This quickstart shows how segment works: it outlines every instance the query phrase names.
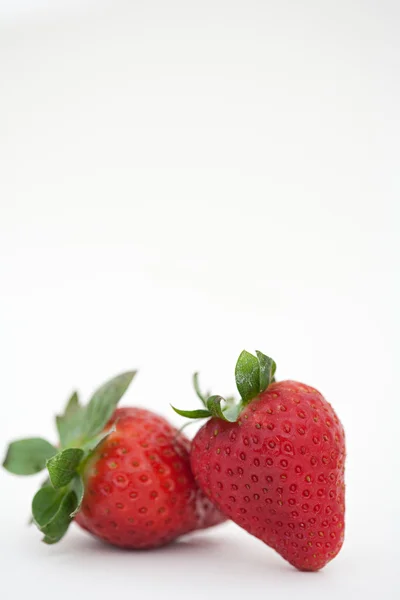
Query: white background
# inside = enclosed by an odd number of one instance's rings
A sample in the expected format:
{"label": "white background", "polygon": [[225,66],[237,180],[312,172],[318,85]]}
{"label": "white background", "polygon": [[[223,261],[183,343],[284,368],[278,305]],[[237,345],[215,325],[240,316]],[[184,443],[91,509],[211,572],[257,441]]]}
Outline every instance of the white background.
{"label": "white background", "polygon": [[314,574],[297,573],[273,552],[231,524],[150,553],[126,553],[104,546],[73,527],[59,546],[45,547],[36,531],[25,526],[37,478],[22,480],[0,472],[0,563],[2,596],[7,600],[85,597],[206,598],[278,597],[282,598],[398,598],[399,526],[398,384],[394,374],[399,362],[399,206],[400,6],[396,0],[282,1],[232,0],[174,1],[150,0],[68,1],[0,0],[0,271],[1,451],[10,439],[31,435],[55,436],[52,419],[76,385],[87,398],[95,386],[125,368],[141,369],[123,403],[146,405],[181,423],[168,405],[196,406],[189,376],[197,368],[216,394],[234,391],[233,365],[241,349],[260,349],[277,359],[279,379],[294,378],[319,388],[335,407],[347,431],[347,532],[343,551],[324,571]]}

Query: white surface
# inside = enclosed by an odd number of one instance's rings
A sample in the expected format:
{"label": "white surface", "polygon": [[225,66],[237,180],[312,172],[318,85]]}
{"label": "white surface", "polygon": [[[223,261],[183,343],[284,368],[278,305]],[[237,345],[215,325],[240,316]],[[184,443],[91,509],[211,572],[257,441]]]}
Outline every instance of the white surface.
{"label": "white surface", "polygon": [[242,598],[250,593],[283,598],[396,598],[400,592],[395,570],[398,564],[398,388],[394,370],[399,363],[399,177],[399,2],[222,2],[101,2],[39,10],[2,0],[0,16],[0,278],[1,442],[31,434],[53,435],[52,417],[76,385],[87,396],[96,384],[125,368],[138,367],[141,372],[123,403],[145,404],[178,422],[167,404],[195,405],[189,374],[197,368],[216,393],[233,392],[233,365],[240,350],[260,348],[277,359],[279,378],[296,378],[319,388],[334,405],[346,428],[348,444],[347,481],[347,538],[340,556],[318,575],[297,573],[269,550],[231,524],[157,552],[136,554],[107,549],[73,528],[64,542],[47,549],[25,522],[36,480],[20,480],[0,471],[0,559],[3,595],[8,600],[86,597],[105,599],[117,593],[154,598]]}

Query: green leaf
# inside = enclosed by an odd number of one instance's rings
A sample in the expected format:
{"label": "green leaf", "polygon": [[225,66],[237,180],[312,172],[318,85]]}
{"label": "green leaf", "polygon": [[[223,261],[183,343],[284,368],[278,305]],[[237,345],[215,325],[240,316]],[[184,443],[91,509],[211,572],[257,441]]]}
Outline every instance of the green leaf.
{"label": "green leaf", "polygon": [[231,404],[226,405],[223,409],[223,413],[225,417],[226,420],[230,422],[235,422],[238,420],[240,413],[243,408],[243,405],[240,401],[239,403]]}
{"label": "green leaf", "polygon": [[38,491],[35,495],[32,502],[32,516],[34,522],[38,527],[40,529],[48,524],[54,517],[59,509],[62,500],[65,494],[65,490],[55,489],[49,485],[41,488]]}
{"label": "green leaf", "polygon": [[67,488],[56,489],[50,486],[43,487],[35,494],[32,504],[32,510],[33,520],[39,529],[45,536],[43,540],[45,543],[52,544],[60,540],[66,532],[71,521],[80,508],[84,492],[84,487],[80,475],[76,475]]}
{"label": "green leaf", "polygon": [[[47,476],[46,478],[42,483],[40,486],[40,488],[51,486],[51,483],[49,478]],[[32,525],[34,523],[34,519],[32,515],[32,513],[28,521],[28,525]]]}
{"label": "green leaf", "polygon": [[210,394],[209,393],[203,394],[202,393],[199,386],[198,377],[199,375],[196,371],[193,376],[193,385],[196,393],[198,397],[201,401],[204,406],[206,406],[206,401]]}
{"label": "green leaf", "polygon": [[209,411],[212,416],[226,420],[224,413],[221,407],[221,402],[225,400],[224,399],[223,397],[218,395],[210,396],[207,400],[207,407]]}
{"label": "green leaf", "polygon": [[99,388],[92,397],[86,409],[85,422],[83,433],[85,439],[89,439],[100,433],[111,417],[119,401],[129,386],[137,371],[131,371],[119,375]]}
{"label": "green leaf", "polygon": [[62,489],[57,490],[49,486],[40,489],[36,494],[32,503],[32,511],[34,522],[45,536],[43,541],[47,543],[55,543],[65,534],[72,519],[71,515],[76,509],[78,501],[76,492],[74,490]]}
{"label": "green leaf", "polygon": [[77,504],[77,497],[75,492],[71,490],[64,495],[60,503],[57,511],[49,522],[44,526],[40,527],[40,529],[45,535],[43,541],[48,544],[52,544],[58,542],[65,534],[72,520],[71,515],[76,510]]}
{"label": "green leaf", "polygon": [[68,448],[63,450],[47,461],[47,467],[52,485],[57,489],[66,486],[73,478],[76,473],[76,470],[84,455],[84,451],[79,448]]}
{"label": "green leaf", "polygon": [[46,466],[46,461],[59,451],[54,446],[45,440],[40,438],[30,438],[16,441],[10,444],[3,465],[5,469],[14,474],[21,475],[29,475],[37,473],[43,470]]}
{"label": "green leaf", "polygon": [[104,441],[108,436],[116,430],[116,426],[114,425],[105,431],[103,431],[99,434],[83,444],[82,448],[86,454],[84,455],[89,455],[92,451],[96,449],[98,445]]}
{"label": "green leaf", "polygon": [[212,417],[216,417],[231,422],[236,422],[239,412],[239,405],[230,405],[221,407],[221,402],[226,402],[223,397],[215,395],[208,398],[206,401],[207,410],[201,409],[190,411],[178,409],[171,405],[171,406],[176,413],[184,417],[192,419],[200,419]]}
{"label": "green leaf", "polygon": [[260,391],[260,371],[259,362],[256,357],[244,350],[240,355],[236,364],[235,372],[236,384],[239,392],[244,403],[247,404],[252,399],[257,396]]}
{"label": "green leaf", "polygon": [[194,387],[198,396],[206,408],[192,411],[178,409],[172,406],[173,410],[178,414],[184,417],[195,419],[213,417],[221,419],[230,422],[236,422],[242,410],[250,401],[267,388],[274,379],[276,365],[274,361],[259,351],[256,351],[257,357],[244,350],[240,355],[237,362],[235,370],[236,383],[242,399],[237,403],[233,397],[224,398],[218,395],[214,395],[207,398],[201,392],[198,381],[198,373],[194,373],[193,380]]}
{"label": "green leaf", "polygon": [[79,512],[82,502],[84,494],[84,486],[82,478],[79,474],[76,474],[70,485],[72,491],[75,493],[77,501],[77,505],[73,512],[71,513],[70,517],[73,518]]}
{"label": "green leaf", "polygon": [[207,399],[207,406],[212,416],[231,422],[236,422],[240,410],[239,405],[230,405],[223,408],[221,406],[221,402],[226,402],[224,398],[218,395],[214,395]]}
{"label": "green leaf", "polygon": [[181,410],[171,405],[172,408],[175,412],[181,416],[193,419],[200,419],[207,418],[211,416],[211,413],[207,410],[203,409],[193,410],[191,411]]}
{"label": "green leaf", "polygon": [[103,441],[112,433],[116,430],[116,425],[114,424],[110,428],[102,432],[90,440],[86,442],[82,445],[82,449],[85,454],[80,462],[78,473],[82,473],[84,469],[87,462],[92,454]]}
{"label": "green leaf", "polygon": [[64,414],[65,417],[69,417],[76,413],[76,412],[80,410],[81,406],[80,406],[78,393],[76,390],[71,396],[67,404],[65,409]]}
{"label": "green leaf", "polygon": [[259,365],[260,381],[260,387],[259,391],[261,392],[265,391],[272,382],[273,382],[276,369],[276,364],[274,360],[260,352],[261,351],[256,351],[258,361]]}
{"label": "green leaf", "polygon": [[74,392],[68,402],[64,414],[56,417],[56,423],[61,445],[64,448],[75,444],[73,443],[78,441],[81,435],[85,414],[85,408],[80,405],[77,392]]}

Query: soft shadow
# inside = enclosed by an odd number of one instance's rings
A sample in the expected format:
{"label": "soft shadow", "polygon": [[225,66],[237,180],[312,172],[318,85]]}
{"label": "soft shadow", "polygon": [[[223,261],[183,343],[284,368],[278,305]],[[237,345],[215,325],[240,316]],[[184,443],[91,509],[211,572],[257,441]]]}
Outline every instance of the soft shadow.
{"label": "soft shadow", "polygon": [[[162,547],[149,549],[126,549],[111,545],[75,527],[69,531],[65,539],[59,544],[49,547],[47,554],[47,559],[72,559],[82,564],[90,564],[102,556],[112,557],[124,555],[133,559],[148,556],[154,560],[158,557],[163,557],[163,563],[174,562],[184,558],[186,566],[192,560],[194,570],[198,561],[205,557],[209,565],[222,563],[229,564],[230,571],[242,572],[246,568],[246,564],[251,565],[252,576],[260,577],[262,581],[266,575],[274,579],[279,577],[302,579],[311,577],[314,582],[316,578],[323,577],[324,570],[315,572],[299,571],[259,540],[248,537],[242,538],[242,533],[235,528],[219,526],[217,536],[215,529],[202,532],[196,532],[182,537]],[[245,538],[245,546],[242,545]]]}
{"label": "soft shadow", "polygon": [[114,555],[116,554],[138,556],[143,556],[151,554],[152,556],[163,555],[181,555],[185,554],[186,557],[192,552],[198,556],[200,554],[208,554],[224,545],[223,537],[219,539],[200,533],[194,533],[180,538],[160,547],[145,549],[137,549],[121,548],[110,544],[93,536],[89,532],[69,531],[67,536],[56,546],[52,546],[50,556],[62,556],[73,555],[83,561],[87,558],[92,559],[93,555]]}

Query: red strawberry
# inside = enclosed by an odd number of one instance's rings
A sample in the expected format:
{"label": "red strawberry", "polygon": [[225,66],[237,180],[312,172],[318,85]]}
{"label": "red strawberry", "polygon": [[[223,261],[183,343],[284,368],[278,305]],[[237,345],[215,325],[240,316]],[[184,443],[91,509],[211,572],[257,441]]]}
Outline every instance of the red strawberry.
{"label": "red strawberry", "polygon": [[[323,567],[340,552],[344,536],[344,475],[345,445],[344,430],[333,409],[320,393],[312,387],[293,381],[274,382],[275,362],[257,351],[257,358],[244,351],[239,358],[236,368],[237,386],[242,397],[241,402],[235,406],[229,404],[221,409],[221,396],[213,396],[205,402],[207,410],[193,411],[212,418],[200,429],[193,442],[191,456],[192,469],[198,483],[207,495],[226,516],[273,548],[298,569],[315,571]],[[185,411],[176,411],[185,416],[197,416]]]}
{"label": "red strawberry", "polygon": [[47,467],[49,477],[33,499],[32,508],[33,520],[43,534],[45,543],[55,543],[62,538],[73,518],[83,528],[112,544],[127,548],[149,548],[166,544],[181,535],[220,523],[225,520],[197,486],[190,468],[190,441],[161,417],[147,410],[136,408],[114,409],[129,385],[134,373],[120,375],[100,388],[85,408],[80,405],[76,393],[70,400],[63,416],[57,418],[61,450],[39,438],[17,441],[10,445],[3,466],[13,473],[26,475],[38,472]]}
{"label": "red strawberry", "polygon": [[115,411],[113,418],[117,428],[94,451],[83,472],[85,491],[81,509],[76,518],[78,524],[100,538],[118,546],[130,548],[148,548],[165,544],[183,534],[220,523],[225,520],[197,486],[191,471],[189,458],[190,442],[163,418],[147,410],[135,408],[123,408]]}

